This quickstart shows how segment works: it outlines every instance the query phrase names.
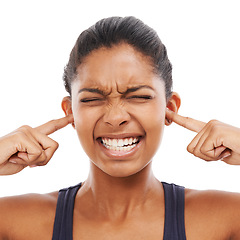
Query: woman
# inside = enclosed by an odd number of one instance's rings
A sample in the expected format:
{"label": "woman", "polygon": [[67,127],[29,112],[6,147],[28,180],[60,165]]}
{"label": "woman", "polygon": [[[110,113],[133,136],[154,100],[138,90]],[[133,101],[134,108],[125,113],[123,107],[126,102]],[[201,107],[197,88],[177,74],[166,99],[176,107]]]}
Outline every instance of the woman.
{"label": "woman", "polygon": [[31,195],[4,198],[0,200],[0,239],[125,239],[202,239],[240,239],[240,194],[211,191],[199,191],[187,189],[173,184],[161,183],[154,176],[151,169],[152,159],[161,141],[164,125],[169,125],[172,121],[180,125],[198,133],[188,147],[188,151],[196,156],[208,161],[219,160],[238,165],[240,161],[240,129],[215,121],[205,123],[189,118],[182,117],[177,114],[180,104],[180,98],[177,93],[172,92],[172,68],[167,56],[166,50],[155,31],[133,17],[120,18],[115,17],[101,20],[80,35],[72,51],[64,73],[65,86],[70,95],[62,100],[62,107],[67,117],[49,122],[34,129],[28,126],[24,126],[0,139],[0,170],[2,175],[16,173],[28,166],[40,166],[48,163],[58,146],[48,135],[70,123],[75,128],[81,143],[90,160],[90,172],[85,182],[61,191],[43,195]]}

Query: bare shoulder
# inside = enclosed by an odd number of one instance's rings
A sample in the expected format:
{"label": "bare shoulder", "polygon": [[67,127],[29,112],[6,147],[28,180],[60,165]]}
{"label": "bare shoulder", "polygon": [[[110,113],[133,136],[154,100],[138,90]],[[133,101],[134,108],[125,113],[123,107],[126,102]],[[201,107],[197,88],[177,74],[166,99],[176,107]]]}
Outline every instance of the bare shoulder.
{"label": "bare shoulder", "polygon": [[17,196],[9,197],[5,197],[0,199],[0,239],[51,239],[51,236],[54,222],[58,193],[54,192],[55,193],[43,194],[29,194]]}
{"label": "bare shoulder", "polygon": [[240,193],[236,193],[220,191],[212,190],[200,191],[196,190],[186,189],[185,194],[185,212],[186,232],[188,232],[188,235],[193,235],[197,234],[202,235],[202,239],[240,239]]}

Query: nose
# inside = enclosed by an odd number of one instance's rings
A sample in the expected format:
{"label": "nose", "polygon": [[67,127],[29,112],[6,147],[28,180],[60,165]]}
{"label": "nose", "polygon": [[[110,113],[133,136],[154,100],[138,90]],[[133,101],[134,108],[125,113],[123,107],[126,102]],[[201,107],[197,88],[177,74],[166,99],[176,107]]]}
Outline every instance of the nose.
{"label": "nose", "polygon": [[105,123],[113,127],[118,127],[124,125],[125,125],[129,122],[131,118],[130,115],[123,106],[119,106],[118,104],[115,104],[110,107],[108,105],[108,108],[105,113],[103,119]]}

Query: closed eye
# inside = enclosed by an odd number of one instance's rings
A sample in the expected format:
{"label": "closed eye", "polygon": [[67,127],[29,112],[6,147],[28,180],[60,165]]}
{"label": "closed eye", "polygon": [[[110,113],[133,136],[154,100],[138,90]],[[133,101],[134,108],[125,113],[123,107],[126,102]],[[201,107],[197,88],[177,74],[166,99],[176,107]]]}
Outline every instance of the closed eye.
{"label": "closed eye", "polygon": [[134,95],[127,98],[128,99],[147,99],[145,100],[149,99],[152,99],[152,96],[148,95]]}
{"label": "closed eye", "polygon": [[97,101],[101,101],[104,99],[98,98],[84,98],[80,100],[80,102],[85,103]]}

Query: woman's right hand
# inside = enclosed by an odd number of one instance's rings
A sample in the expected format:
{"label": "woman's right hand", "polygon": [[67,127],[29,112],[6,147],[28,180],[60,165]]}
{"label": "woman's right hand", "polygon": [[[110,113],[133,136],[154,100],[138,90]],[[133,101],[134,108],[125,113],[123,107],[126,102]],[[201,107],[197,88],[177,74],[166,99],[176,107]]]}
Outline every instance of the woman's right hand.
{"label": "woman's right hand", "polygon": [[0,138],[0,175],[10,175],[19,172],[23,169],[28,166],[39,166],[46,165],[52,157],[54,153],[58,147],[58,143],[47,136],[49,135],[73,122],[73,115],[69,115],[60,119],[50,121],[38,127],[34,128],[27,126],[23,126],[9,134]]}

